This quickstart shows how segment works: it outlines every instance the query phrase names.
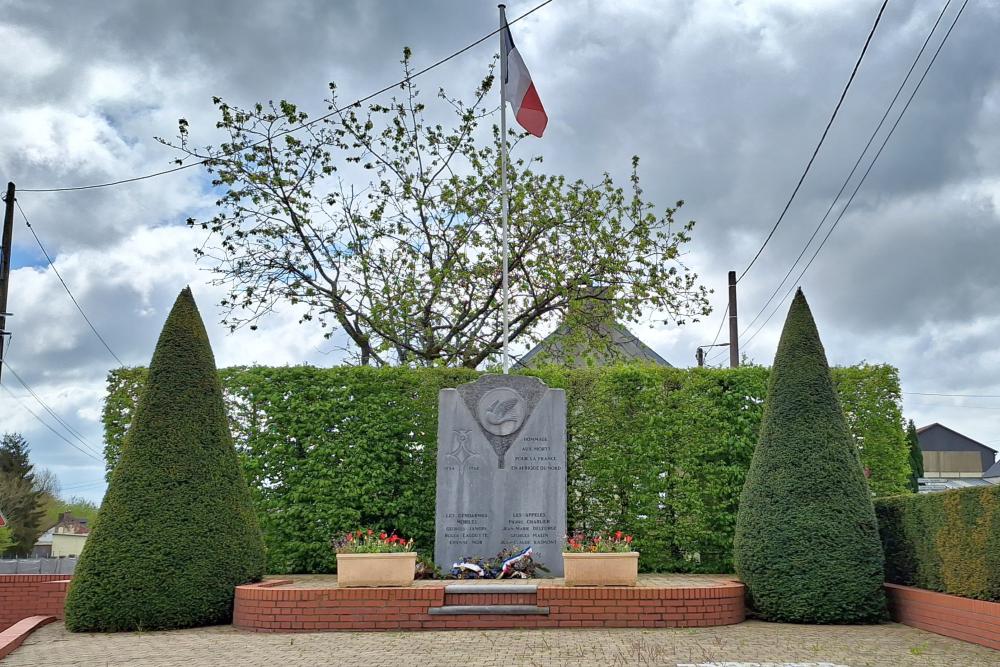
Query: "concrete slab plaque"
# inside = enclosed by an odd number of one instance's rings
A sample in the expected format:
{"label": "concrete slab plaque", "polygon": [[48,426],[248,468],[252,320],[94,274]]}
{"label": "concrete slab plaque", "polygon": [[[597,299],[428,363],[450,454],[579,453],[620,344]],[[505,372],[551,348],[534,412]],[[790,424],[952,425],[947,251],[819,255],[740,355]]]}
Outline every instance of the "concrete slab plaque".
{"label": "concrete slab plaque", "polygon": [[472,383],[439,392],[435,562],[445,572],[464,556],[492,556],[507,547],[533,547],[535,559],[549,569],[552,576],[562,576],[561,546],[566,530],[566,402],[564,390],[549,389],[540,379],[524,376],[485,375]]}

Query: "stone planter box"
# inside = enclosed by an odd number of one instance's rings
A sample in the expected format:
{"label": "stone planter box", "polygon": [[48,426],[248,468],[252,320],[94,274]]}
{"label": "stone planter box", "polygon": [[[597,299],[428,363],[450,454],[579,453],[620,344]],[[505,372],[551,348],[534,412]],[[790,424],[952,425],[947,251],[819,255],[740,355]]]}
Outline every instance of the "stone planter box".
{"label": "stone planter box", "polygon": [[637,581],[639,553],[634,551],[621,553],[563,553],[565,586],[635,586]]}
{"label": "stone planter box", "polygon": [[337,587],[403,587],[413,585],[417,555],[416,552],[337,554]]}

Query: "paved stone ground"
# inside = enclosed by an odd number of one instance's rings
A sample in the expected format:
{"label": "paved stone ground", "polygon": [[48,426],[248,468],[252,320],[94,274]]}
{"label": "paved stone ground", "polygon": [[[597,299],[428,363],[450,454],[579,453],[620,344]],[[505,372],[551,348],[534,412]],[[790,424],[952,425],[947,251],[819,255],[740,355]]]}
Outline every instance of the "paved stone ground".
{"label": "paved stone ground", "polygon": [[166,632],[85,635],[68,633],[61,622],[42,627],[2,663],[11,667],[114,666],[189,667],[231,665],[246,667],[269,665],[362,665],[366,667],[452,666],[479,667],[505,665],[548,666],[604,665],[737,666],[793,664],[814,667],[953,667],[995,667],[1000,664],[1000,652],[897,624],[874,626],[804,626],[750,621],[739,625],[713,628],[638,630],[617,629],[599,630],[464,631],[433,632],[272,634],[245,633],[226,626]]}

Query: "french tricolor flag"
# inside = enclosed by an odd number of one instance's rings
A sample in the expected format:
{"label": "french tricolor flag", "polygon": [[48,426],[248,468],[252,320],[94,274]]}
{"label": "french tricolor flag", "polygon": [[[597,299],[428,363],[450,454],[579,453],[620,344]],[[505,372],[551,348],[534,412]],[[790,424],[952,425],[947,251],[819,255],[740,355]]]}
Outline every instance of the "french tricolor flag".
{"label": "french tricolor flag", "polygon": [[548,119],[526,66],[514,44],[508,24],[505,18],[502,36],[503,53],[501,55],[501,74],[504,79],[505,87],[504,102],[510,102],[517,121],[527,132],[537,137],[541,137],[547,124]]}

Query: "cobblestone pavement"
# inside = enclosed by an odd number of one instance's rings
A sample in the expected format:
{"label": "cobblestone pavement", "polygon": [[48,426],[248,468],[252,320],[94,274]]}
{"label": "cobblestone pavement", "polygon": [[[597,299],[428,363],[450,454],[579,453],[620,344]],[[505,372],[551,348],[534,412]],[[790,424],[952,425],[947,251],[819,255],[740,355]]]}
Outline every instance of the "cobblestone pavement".
{"label": "cobblestone pavement", "polygon": [[270,634],[246,633],[227,626],[165,632],[114,634],[70,634],[60,622],[40,628],[2,663],[11,667],[114,666],[188,667],[230,665],[249,667],[260,665],[362,665],[366,667],[452,666],[471,667],[504,665],[547,666],[606,665],[729,665],[738,666],[792,664],[859,667],[995,667],[1000,664],[1000,652],[897,624],[874,626],[804,626],[750,621],[738,625],[712,628],[631,630],[627,629],[354,633]]}

